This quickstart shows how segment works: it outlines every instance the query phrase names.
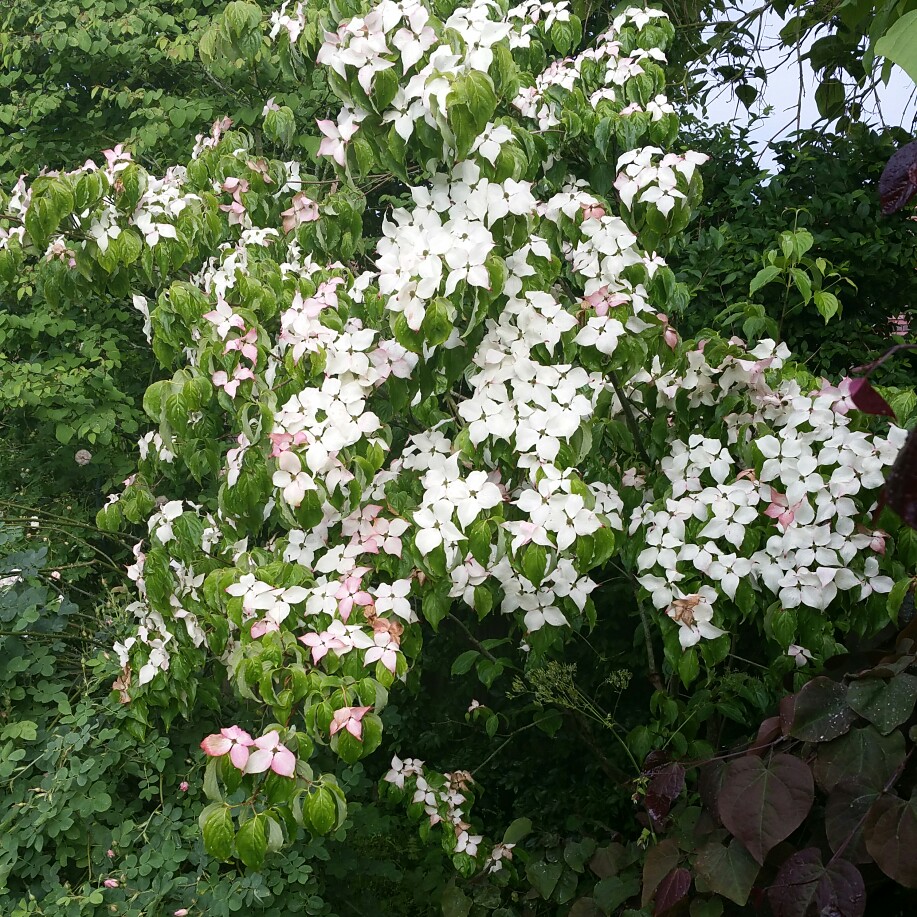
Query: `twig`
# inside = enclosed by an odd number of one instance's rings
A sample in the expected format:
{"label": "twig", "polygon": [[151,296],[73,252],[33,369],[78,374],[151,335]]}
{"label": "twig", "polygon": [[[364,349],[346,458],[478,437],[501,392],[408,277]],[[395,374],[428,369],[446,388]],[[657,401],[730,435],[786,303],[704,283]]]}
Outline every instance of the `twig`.
{"label": "twig", "polygon": [[627,425],[635,441],[638,451],[648,467],[652,467],[653,463],[643,443],[640,431],[635,419],[630,402],[625,394],[616,374],[615,370],[610,370],[609,375],[613,387],[618,398],[621,403],[623,411],[625,415]]}
{"label": "twig", "polygon": [[665,693],[665,687],[657,667],[648,619],[642,602],[639,597],[635,594],[639,613],[644,633],[646,651],[649,670],[649,681],[656,689]]}
{"label": "twig", "polygon": [[917,344],[912,344],[904,343],[895,345],[888,350],[882,357],[871,363],[856,367],[850,371],[854,373],[862,373],[868,377],[871,373],[885,362],[896,353],[902,350],[906,350],[917,349]]}
{"label": "twig", "polygon": [[456,623],[464,633],[467,638],[478,651],[493,663],[503,665],[499,660],[494,657],[472,633],[464,623],[454,614],[450,612],[448,617]]}

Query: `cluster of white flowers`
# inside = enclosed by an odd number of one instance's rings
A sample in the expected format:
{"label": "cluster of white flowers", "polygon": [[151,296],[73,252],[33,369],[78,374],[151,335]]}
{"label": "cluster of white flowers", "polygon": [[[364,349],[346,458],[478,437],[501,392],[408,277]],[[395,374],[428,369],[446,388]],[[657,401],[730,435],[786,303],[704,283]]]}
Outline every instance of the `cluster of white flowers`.
{"label": "cluster of white flowers", "polygon": [[[635,198],[638,203],[652,204],[664,215],[668,215],[680,200],[685,200],[685,193],[677,187],[679,174],[689,182],[697,166],[709,160],[707,155],[689,151],[682,155],[672,153],[664,154],[660,148],[646,147],[623,154],[618,161],[619,173],[614,185],[618,191],[622,204],[629,209],[633,209]],[[656,157],[660,157],[658,164],[653,164]]]}
{"label": "cluster of white flowers", "polygon": [[[593,45],[573,57],[555,60],[536,78],[534,86],[522,88],[513,103],[524,117],[535,122],[542,132],[561,124],[556,104],[547,92],[555,86],[571,91],[582,79],[585,67],[599,67],[601,74],[601,86],[590,93],[590,103],[595,109],[604,102],[618,107],[618,115],[625,116],[638,112],[639,108],[621,106],[622,96],[618,89],[631,79],[644,73],[643,61],[665,62],[662,50],[635,48],[630,55],[622,55],[620,43],[616,40],[621,30],[631,23],[639,29],[649,21],[643,10],[630,9],[615,18],[610,29],[598,37]],[[508,17],[522,22],[511,46],[527,47],[536,20],[526,23],[526,16],[534,8],[546,12],[545,29],[549,20],[562,22],[570,20],[566,4],[539,4],[534,0],[510,11]],[[657,95],[652,102],[652,113],[660,118],[673,110],[663,95]],[[660,11],[646,10],[651,15]]]}
{"label": "cluster of white flowers", "polygon": [[[893,425],[885,438],[852,429],[845,393],[830,387],[804,395],[795,381],[783,381],[773,390],[761,376],[767,368],[780,366],[788,354],[785,347],[764,341],[745,358],[728,355],[718,367],[707,362],[701,349],[692,354],[689,385],[678,382],[677,391],[688,390],[697,405],[714,403],[738,388],[747,393],[751,410],[726,416],[725,441],[695,433],[687,442],[675,440],[660,467],[671,482],[671,495],[660,504],[639,506],[633,513],[629,532],[641,536],[647,546],[638,557],[641,584],[651,592],[655,607],[672,609],[673,602],[684,599],[686,586],[696,593],[698,583],[713,584],[706,601],[712,606],[718,592],[734,601],[741,581],[774,594],[784,609],[802,606],[824,611],[841,591],[859,588],[859,598],[892,589],[893,580],[879,574],[878,554],[885,542],[856,524],[864,509],[853,497],[882,487],[885,472],[902,448],[907,431]],[[656,377],[659,393],[673,397],[676,393],[670,374]],[[764,545],[745,539],[750,526],[764,530]],[[694,642],[699,633],[682,620],[682,642]],[[742,459],[759,456],[760,472]],[[771,433],[757,436],[757,424],[765,422]]]}
{"label": "cluster of white flowers", "polygon": [[[494,224],[508,215],[525,216],[533,210],[535,203],[529,183],[508,179],[502,183],[490,182],[473,162],[467,161],[459,166],[451,177],[435,175],[429,187],[411,189],[417,207],[410,211],[399,207],[383,225],[383,236],[378,245],[378,284],[380,292],[388,298],[388,309],[403,313],[412,329],[419,330],[430,300],[441,294],[449,297],[460,283],[488,290],[491,283],[486,261],[496,245],[491,231]],[[490,133],[491,141],[499,134]]]}
{"label": "cluster of white flowers", "polygon": [[[444,24],[462,37],[462,53],[442,43],[421,0],[383,1],[364,17],[352,19],[327,38],[318,59],[344,82],[353,81],[370,94],[380,73],[393,70],[400,82],[392,109],[381,116],[409,140],[420,117],[444,136],[444,170],[411,191],[414,207],[394,210],[385,220],[373,270],[354,278],[338,264],[325,269],[303,253],[295,236],[249,225],[248,215],[223,204],[226,221],[240,232],[192,278],[213,304],[193,330],[187,363],[195,367],[205,347],[227,360],[211,377],[229,396],[253,401],[289,375],[288,364],[313,367],[271,413],[271,427],[235,431],[237,444],[226,455],[225,485],[238,487],[247,455],[268,445],[273,496],[264,507],[263,519],[282,518],[289,532],[279,543],[285,561],[307,567],[315,581],[284,590],[261,581],[250,567],[228,595],[241,597],[250,639],[284,626],[299,628],[316,664],[358,650],[394,673],[399,665],[401,628],[418,620],[413,603],[424,574],[391,577],[377,571],[379,560],[404,557],[408,544],[424,564],[434,555],[445,565],[450,595],[474,606],[489,586],[505,614],[519,613],[526,632],[567,625],[585,610],[595,583],[576,559],[579,541],[622,528],[620,487],[643,486],[633,467],[592,482],[577,471],[600,400],[618,417],[625,407],[606,374],[559,357],[581,349],[609,361],[629,336],[665,334],[669,348],[677,341],[632,270],[642,266],[649,279],[665,262],[640,249],[636,232],[579,180],[539,202],[529,181],[493,181],[482,174],[516,138],[506,124],[488,124],[463,162],[449,163],[448,97],[461,73],[489,68],[495,43],[505,40],[522,47],[536,25],[544,30],[569,21],[569,4],[525,2],[505,15],[489,0],[458,9]],[[837,391],[806,395],[786,381],[771,389],[764,374],[781,367],[789,353],[767,342],[748,352],[735,341],[733,351],[713,367],[700,347],[686,355],[687,366],[663,370],[660,357],[624,383],[628,398],[639,408],[654,388],[657,410],[673,410],[677,397],[699,411],[738,393],[740,407],[723,419],[723,433],[672,438],[660,468],[670,487],[661,501],[646,492],[630,518],[630,534],[640,542],[636,571],[655,604],[680,625],[684,646],[722,633],[712,618],[724,601],[740,602],[746,588],[773,592],[784,606],[827,607],[839,590],[882,591],[891,586],[868,555],[875,536],[855,528],[863,508],[854,496],[876,488],[902,442],[900,430],[881,440],[852,430]],[[372,300],[419,332],[434,301],[454,327],[443,349],[465,346],[468,301],[492,292],[498,276],[500,307],[485,315],[465,373],[466,395],[452,406],[452,426],[412,434],[386,469],[357,485],[357,456],[389,453],[391,434],[372,401],[389,379],[412,383],[421,363],[435,357],[437,346],[414,353],[354,316],[354,306]],[[622,155],[615,186],[627,210],[643,204],[665,215],[683,203],[703,154],[674,155],[649,147]],[[594,48],[541,74],[543,84],[572,88],[588,66],[602,64],[606,89],[622,85],[662,56],[656,49],[622,56],[617,38],[625,27],[641,28],[661,13],[633,10],[619,16]],[[283,306],[274,343],[235,305],[242,282],[268,246],[282,246]],[[177,170],[148,188],[138,207],[152,231],[194,200],[182,192],[184,174]],[[368,114],[347,98],[337,121],[322,123],[326,152],[343,164],[345,147]],[[290,228],[322,218],[319,204],[302,197],[298,163],[287,163]],[[207,550],[245,557],[234,521],[220,513],[207,527]],[[171,566],[178,604],[192,633],[197,577],[186,563]],[[172,500],[149,521],[152,540],[168,547],[184,506]],[[303,8],[283,6],[271,22],[295,41],[304,24]],[[141,442],[141,457],[172,461],[177,445],[152,432]],[[397,513],[387,502],[390,490],[415,478],[420,488],[413,504]],[[499,534],[483,554],[470,535],[483,519]],[[559,257],[581,287],[576,295],[555,279]],[[242,180],[225,178],[217,189],[241,203]],[[655,119],[671,111],[661,95],[641,108]],[[107,167],[115,181],[130,159],[120,150]],[[522,244],[506,245],[514,222],[526,226]],[[291,515],[309,506],[310,526],[293,525]],[[473,460],[461,449],[460,432],[477,452]],[[761,456],[757,474],[749,455]]]}
{"label": "cluster of white flowers", "polygon": [[142,601],[129,604],[127,610],[133,612],[140,622],[135,636],[129,637],[123,643],[117,642],[112,646],[123,668],[130,664],[130,651],[135,644],[143,644],[148,650],[146,662],[142,665],[138,674],[138,682],[141,686],[150,683],[159,672],[167,672],[170,664],[170,654],[166,647],[173,637],[159,612],[151,611]]}
{"label": "cluster of white flowers", "polygon": [[271,28],[268,35],[272,40],[276,39],[282,30],[288,33],[291,44],[296,42],[305,27],[305,10],[306,4],[304,0],[300,0],[293,5],[292,10],[287,12],[291,5],[289,0],[284,0],[280,7],[272,13],[270,18]]}
{"label": "cluster of white flowers", "polygon": [[[474,781],[469,772],[461,771],[439,775],[432,785],[426,778],[422,760],[410,758],[403,760],[395,756],[383,780],[403,791],[412,787],[411,803],[422,807],[430,825],[445,824],[453,829],[455,837],[454,853],[476,857],[484,836],[471,834],[471,825],[465,820],[466,813],[463,807],[468,800],[465,794]],[[494,864],[502,857],[512,858],[508,852],[515,845],[505,845],[494,860]]]}

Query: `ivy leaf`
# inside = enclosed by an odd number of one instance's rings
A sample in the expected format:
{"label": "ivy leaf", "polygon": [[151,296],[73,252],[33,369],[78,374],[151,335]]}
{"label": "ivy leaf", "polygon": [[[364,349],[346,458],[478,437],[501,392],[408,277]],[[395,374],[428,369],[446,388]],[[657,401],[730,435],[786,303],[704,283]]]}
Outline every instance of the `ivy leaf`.
{"label": "ivy leaf", "polygon": [[733,838],[727,847],[716,841],[705,845],[698,850],[694,861],[694,865],[698,873],[707,883],[712,891],[744,908],[759,871],[759,866],[740,842]]}
{"label": "ivy leaf", "polygon": [[889,680],[874,678],[857,680],[848,685],[847,702],[851,708],[875,725],[882,735],[887,735],[898,726],[910,718],[917,700],[917,676],[902,673]]}
{"label": "ivy leaf", "polygon": [[765,762],[756,756],[740,758],[727,766],[718,801],[720,818],[726,828],[742,842],[757,862],[763,864],[768,852],[778,843],[787,837],[803,822],[814,800],[814,784],[811,770],[804,762],[788,754],[779,754]]}
{"label": "ivy leaf", "polygon": [[862,877],[856,867],[842,859],[832,861],[827,867],[822,863],[821,854],[817,848],[808,848],[791,855],[782,865],[767,893],[775,917],[805,917],[807,913],[832,914],[841,917],[861,917],[865,910],[866,901],[865,888]]}

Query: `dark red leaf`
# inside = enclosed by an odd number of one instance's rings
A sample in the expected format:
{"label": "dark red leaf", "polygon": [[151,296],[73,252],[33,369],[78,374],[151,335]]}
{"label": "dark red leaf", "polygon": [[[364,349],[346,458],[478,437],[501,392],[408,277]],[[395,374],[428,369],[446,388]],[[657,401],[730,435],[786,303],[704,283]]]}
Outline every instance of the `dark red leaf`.
{"label": "dark red leaf", "polygon": [[618,842],[613,842],[603,847],[598,848],[590,860],[588,865],[599,879],[604,879],[618,874],[637,859],[633,852]]}
{"label": "dark red leaf", "polygon": [[692,882],[691,874],[684,866],[674,869],[663,878],[656,889],[654,911],[654,917],[659,917],[670,912],[684,901],[690,890]]}
{"label": "dark red leaf", "polygon": [[654,749],[649,752],[643,762],[643,773],[649,776],[657,770],[670,762],[671,756],[666,750]]}
{"label": "dark red leaf", "polygon": [[718,809],[718,797],[726,769],[725,761],[715,760],[700,766],[698,777],[698,789],[704,809],[709,812],[717,824],[722,824],[719,818]]}
{"label": "dark red leaf", "polygon": [[868,414],[895,417],[894,411],[881,395],[873,388],[868,379],[864,377],[852,380],[849,389],[849,397],[857,409]]}
{"label": "dark red leaf", "polygon": [[847,704],[847,690],[843,685],[824,676],[819,676],[806,684],[796,696],[788,731],[791,736],[809,742],[826,742],[837,738],[847,732],[856,720],[856,716]]}
{"label": "dark red leaf", "polygon": [[643,884],[641,906],[645,907],[653,900],[656,890],[664,878],[678,866],[681,856],[676,840],[668,837],[649,849],[644,860],[643,875]]}
{"label": "dark red leaf", "polygon": [[917,888],[917,808],[914,798],[907,802],[895,796],[885,796],[876,801],[867,818],[864,831],[867,850],[879,867],[887,876],[900,884],[910,888]]}
{"label": "dark red leaf", "polygon": [[685,786],[685,769],[680,763],[670,763],[656,770],[653,774],[647,790],[661,797],[666,797],[672,802],[679,797]]}
{"label": "dark red leaf", "polygon": [[886,503],[910,527],[917,529],[917,427],[910,432],[904,445],[888,474],[886,480],[885,495]]}
{"label": "dark red leaf", "polygon": [[671,763],[658,768],[653,772],[644,800],[644,804],[648,814],[655,826],[662,826],[671,808],[672,803],[679,797],[685,787],[685,769],[681,764]]}
{"label": "dark red leaf", "polygon": [[768,852],[778,843],[786,838],[803,822],[814,800],[814,783],[811,770],[803,761],[790,755],[774,755],[767,763],[758,757],[747,756],[731,762],[727,767],[719,797],[719,813],[724,826],[739,839],[757,862],[763,864]]}
{"label": "dark red leaf", "polygon": [[788,735],[792,724],[795,706],[796,694],[789,694],[781,697],[778,707],[779,716],[781,724],[781,728],[784,735]]}
{"label": "dark red leaf", "polygon": [[840,917],[863,917],[866,903],[865,889],[862,877],[856,867],[841,859],[832,862],[826,867],[817,848],[808,848],[791,855],[782,865],[773,883],[768,889],[768,897],[775,917],[805,917],[810,913]]}
{"label": "dark red leaf", "polygon": [[903,208],[917,191],[917,140],[906,145],[894,153],[886,165],[879,182],[879,190],[883,214],[889,215]]}
{"label": "dark red leaf", "polygon": [[762,755],[783,733],[780,716],[774,716],[764,720],[759,728],[756,738],[748,750],[748,754]]}
{"label": "dark red leaf", "polygon": [[603,917],[604,912],[600,909],[594,899],[590,897],[586,897],[577,900],[570,909],[569,913],[569,917]]}
{"label": "dark red leaf", "polygon": [[664,831],[668,823],[668,816],[671,809],[672,800],[664,796],[660,796],[648,791],[644,797],[643,803],[650,822],[650,826],[655,832]]}

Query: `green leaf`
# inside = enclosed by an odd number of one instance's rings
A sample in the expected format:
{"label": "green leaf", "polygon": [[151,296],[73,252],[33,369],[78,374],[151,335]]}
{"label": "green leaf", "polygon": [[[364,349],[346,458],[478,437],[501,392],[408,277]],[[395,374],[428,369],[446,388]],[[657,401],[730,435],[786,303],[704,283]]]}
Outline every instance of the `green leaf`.
{"label": "green leaf", "polygon": [[20,720],[6,726],[0,734],[0,739],[4,740],[11,739],[20,739],[24,741],[34,741],[37,736],[37,723],[27,720]]}
{"label": "green leaf", "polygon": [[525,817],[521,817],[514,820],[506,829],[503,839],[503,843],[508,844],[517,844],[530,834],[533,826],[531,819]]}
{"label": "green leaf", "polygon": [[619,876],[612,876],[603,879],[597,883],[593,891],[594,900],[601,909],[603,914],[616,914],[621,905],[640,891],[640,881],[636,878],[625,879]]}
{"label": "green leaf", "polygon": [[547,556],[545,546],[531,542],[525,547],[522,558],[522,571],[528,580],[536,587],[540,586],[545,574],[547,565]]}
{"label": "green leaf", "polygon": [[886,735],[910,718],[917,700],[917,676],[902,672],[889,680],[878,678],[863,678],[850,683],[847,693],[847,702],[851,708],[874,725],[882,735]]}
{"label": "green leaf", "polygon": [[333,793],[327,786],[320,786],[306,798],[304,805],[304,813],[313,831],[319,835],[328,834],[334,827],[337,820],[337,807]]}
{"label": "green leaf", "polygon": [[477,650],[468,650],[456,658],[452,664],[451,671],[451,675],[463,675],[469,671],[480,654]]}
{"label": "green leaf", "polygon": [[465,895],[463,891],[454,885],[449,885],[443,891],[441,903],[443,917],[467,917],[471,910],[472,906],[472,900]]}
{"label": "green leaf", "polygon": [[735,88],[735,92],[737,97],[748,110],[756,99],[758,95],[758,89],[750,84],[745,83],[740,85]]}
{"label": "green leaf", "polygon": [[259,871],[263,865],[267,849],[267,816],[260,812],[240,827],[235,839],[238,855],[245,865]]}
{"label": "green leaf", "polygon": [[421,326],[421,330],[428,344],[436,346],[442,344],[449,338],[452,331],[453,325],[449,317],[450,305],[444,297],[437,297],[427,307]]}
{"label": "green leaf", "polygon": [[760,867],[737,839],[733,838],[727,847],[716,841],[705,845],[698,850],[694,859],[694,865],[699,875],[703,877],[712,891],[725,897],[742,907],[746,904]]}
{"label": "green leaf", "polygon": [[891,27],[875,44],[875,53],[879,56],[886,57],[905,71],[913,81],[917,83],[917,10],[913,10],[898,18]]}
{"label": "green leaf", "polygon": [[790,273],[793,279],[794,284],[802,296],[805,303],[808,304],[812,296],[812,289],[811,280],[806,272],[798,268],[791,268]]}
{"label": "green leaf", "polygon": [[815,99],[819,114],[822,118],[833,120],[841,116],[844,112],[846,96],[844,85],[838,78],[827,78],[822,81],[816,89]]}
{"label": "green leaf", "polygon": [[284,838],[281,824],[273,818],[267,817],[267,848],[268,852],[278,852],[283,846],[283,842]]}
{"label": "green leaf", "polygon": [[264,128],[266,136],[282,147],[290,147],[296,132],[295,118],[292,110],[285,105],[277,109],[269,111],[265,117]]}
{"label": "green leaf", "polygon": [[209,854],[217,859],[225,861],[231,858],[234,833],[234,826],[231,811],[227,805],[215,809],[205,821],[202,832],[205,848]]}
{"label": "green leaf", "polygon": [[533,887],[543,899],[548,900],[556,887],[564,868],[563,863],[550,863],[534,860],[529,862],[526,868],[526,875]]}
{"label": "green leaf", "polygon": [[423,614],[434,630],[438,631],[439,625],[449,612],[451,607],[452,601],[444,588],[438,588],[426,593],[422,598],[421,609]]}
{"label": "green leaf", "polygon": [[223,797],[219,785],[217,777],[217,772],[220,762],[219,758],[214,757],[209,760],[205,769],[203,788],[205,794],[208,799],[218,802],[223,802]]}
{"label": "green leaf", "polygon": [[781,269],[774,265],[769,265],[758,272],[751,282],[749,288],[749,295],[751,296],[758,290],[778,277],[781,273]]}
{"label": "green leaf", "polygon": [[847,689],[842,685],[820,675],[805,685],[795,698],[792,711],[792,718],[789,724],[789,734],[795,738],[810,742],[828,742],[848,732],[855,719],[853,713],[847,705]]}
{"label": "green leaf", "polygon": [[696,650],[692,647],[683,652],[678,663],[678,670],[679,676],[685,688],[690,687],[690,684],[698,677],[700,670],[700,665]]}
{"label": "green leaf", "polygon": [[814,301],[817,308],[820,313],[824,318],[826,324],[839,311],[840,305],[837,297],[830,293],[823,291],[816,291],[814,294]]}
{"label": "green leaf", "polygon": [[908,577],[897,582],[888,594],[887,603],[887,609],[889,617],[893,624],[897,624],[898,620],[899,612],[906,596],[912,584],[912,579]]}

